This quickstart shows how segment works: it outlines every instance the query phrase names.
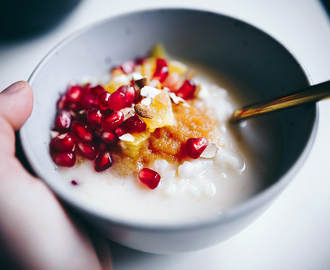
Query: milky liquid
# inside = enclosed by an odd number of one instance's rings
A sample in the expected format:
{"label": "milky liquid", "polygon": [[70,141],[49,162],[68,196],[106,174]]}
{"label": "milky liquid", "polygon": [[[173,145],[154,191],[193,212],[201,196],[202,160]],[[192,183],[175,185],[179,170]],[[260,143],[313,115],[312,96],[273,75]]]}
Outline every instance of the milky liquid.
{"label": "milky liquid", "polygon": [[[256,194],[266,186],[267,178],[273,173],[268,168],[277,163],[280,157],[280,153],[275,153],[271,147],[273,139],[270,133],[258,127],[245,122],[233,129],[227,121],[236,106],[228,95],[227,91],[214,84],[214,78],[210,79],[204,74],[194,79],[196,83],[203,85],[200,95],[215,112],[219,120],[221,132],[221,145],[215,157],[211,159],[201,158],[181,164],[170,164],[163,160],[157,160],[151,168],[159,172],[162,178],[159,186],[155,189],[151,190],[139,182],[136,176],[130,176],[122,178],[113,176],[110,169],[100,173],[94,171],[92,162],[88,161],[72,168],[63,168],[59,169],[61,177],[70,192],[82,204],[86,204],[95,209],[116,218],[133,221],[159,224],[187,222],[217,216],[227,209],[244,201]],[[71,185],[72,180],[76,181],[79,185]],[[268,156],[268,151],[273,154]]]}

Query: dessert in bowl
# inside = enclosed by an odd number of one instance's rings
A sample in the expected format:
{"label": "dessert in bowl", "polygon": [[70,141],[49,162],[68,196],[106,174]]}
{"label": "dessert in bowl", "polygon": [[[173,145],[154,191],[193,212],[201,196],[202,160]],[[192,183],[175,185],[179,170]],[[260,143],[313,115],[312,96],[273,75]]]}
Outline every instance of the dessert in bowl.
{"label": "dessert in bowl", "polygon": [[[282,45],[266,34],[252,26],[232,18],[208,12],[179,9],[169,9],[138,12],[109,19],[76,34],[60,44],[47,55],[34,72],[29,80],[34,90],[35,100],[33,113],[20,132],[23,148],[35,172],[46,182],[65,204],[79,212],[83,218],[109,239],[138,250],[157,253],[172,253],[202,249],[218,243],[236,234],[250,224],[263,212],[290,181],[308,153],[316,131],[317,111],[315,106],[298,108],[272,115],[249,120],[237,125],[227,123],[231,110],[236,106],[287,93],[310,84],[307,74],[299,63]],[[91,88],[101,82],[106,90],[113,79],[103,75],[127,61],[148,55],[150,48],[159,41],[164,44],[170,56],[168,64],[175,59],[196,70],[196,84],[205,89],[192,100],[183,98],[184,102],[177,104],[170,97],[170,93],[180,96],[177,92],[184,83],[176,89],[168,91],[162,86],[158,90],[163,91],[174,110],[187,110],[186,103],[193,108],[200,99],[211,112],[208,118],[218,123],[208,143],[214,142],[217,147],[217,153],[210,158],[185,156],[172,162],[168,155],[134,167],[129,161],[124,167],[132,167],[132,175],[118,176],[117,153],[113,153],[113,165],[102,172],[94,172],[93,161],[87,161],[75,164],[73,168],[62,168],[55,165],[49,151],[51,139],[49,132],[53,127],[57,111],[56,102],[74,79],[79,87],[84,87],[86,75]],[[156,186],[148,186],[137,176],[144,166],[158,173],[161,177]],[[174,116],[176,123],[167,123],[166,127],[180,123],[187,124],[192,121],[183,117],[185,112]],[[140,115],[147,123],[147,128],[155,134],[164,127],[154,127]],[[169,151],[172,144],[159,143],[166,146],[162,152]],[[188,142],[186,137],[181,145],[187,148]],[[122,145],[128,142],[117,136]],[[136,153],[141,156],[145,145]],[[108,115],[123,108],[113,109]],[[195,129],[204,129],[198,123]],[[105,91],[112,95],[116,90]],[[156,89],[158,85],[146,85]],[[133,72],[124,72],[127,77]],[[134,136],[134,132],[127,133]]]}

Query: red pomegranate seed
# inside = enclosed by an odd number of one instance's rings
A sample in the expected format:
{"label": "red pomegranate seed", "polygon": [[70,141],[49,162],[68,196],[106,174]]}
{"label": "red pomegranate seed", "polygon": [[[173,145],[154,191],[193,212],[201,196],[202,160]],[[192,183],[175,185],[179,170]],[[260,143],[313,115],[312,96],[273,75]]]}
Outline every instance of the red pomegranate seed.
{"label": "red pomegranate seed", "polygon": [[65,132],[69,130],[72,121],[72,117],[70,113],[71,112],[69,112],[65,110],[60,110],[55,120],[55,122],[54,126],[55,130],[62,132]]}
{"label": "red pomegranate seed", "polygon": [[100,151],[98,152],[104,152],[109,150],[109,145],[103,141],[101,140],[97,140],[96,142],[98,150]]}
{"label": "red pomegranate seed", "polygon": [[72,152],[57,152],[59,153],[54,153],[52,157],[55,164],[59,166],[66,167],[71,167],[75,165],[76,161],[76,155]]}
{"label": "red pomegranate seed", "polygon": [[87,121],[88,123],[95,124],[100,124],[103,116],[102,111],[96,108],[89,108],[86,113]]}
{"label": "red pomegranate seed", "polygon": [[101,85],[97,85],[93,87],[90,87],[89,89],[89,93],[94,96],[96,97],[96,96],[100,95],[100,94],[105,92],[105,90]]}
{"label": "red pomegranate seed", "polygon": [[93,132],[90,126],[89,125],[79,121],[74,121],[72,124],[71,130],[72,134],[82,141],[85,142],[91,142],[93,138]]}
{"label": "red pomegranate seed", "polygon": [[153,75],[153,79],[156,79],[160,81],[161,82],[163,82],[166,78],[168,76],[169,70],[166,60],[159,58],[156,61],[156,67],[155,71]]}
{"label": "red pomegranate seed", "polygon": [[138,173],[138,177],[140,181],[151,189],[155,189],[158,186],[161,179],[161,176],[155,171],[148,168],[144,168]]}
{"label": "red pomegranate seed", "polygon": [[80,101],[80,104],[84,107],[82,108],[88,109],[92,107],[97,107],[98,105],[98,103],[95,96],[89,93],[87,93],[83,95]]}
{"label": "red pomegranate seed", "polygon": [[90,160],[94,160],[96,157],[98,153],[98,151],[96,145],[92,143],[77,143],[77,148],[78,148],[81,155],[86,158]]}
{"label": "red pomegranate seed", "polygon": [[59,151],[72,152],[74,149],[75,142],[73,136],[69,134],[63,134],[54,138],[54,139],[51,145],[52,146],[54,150]]}
{"label": "red pomegranate seed", "polygon": [[104,130],[103,130],[100,135],[101,140],[110,145],[113,145],[117,143],[118,141],[118,137],[112,132],[108,132]]}
{"label": "red pomegranate seed", "polygon": [[146,123],[140,118],[136,115],[133,116],[126,120],[127,126],[134,131],[139,133],[145,131],[146,129]]}
{"label": "red pomegranate seed", "polygon": [[101,109],[104,110],[108,109],[109,107],[109,101],[110,93],[106,92],[104,92],[102,93],[97,96],[97,100]]}
{"label": "red pomegranate seed", "polygon": [[69,86],[66,93],[68,100],[72,102],[78,102],[80,99],[82,95],[82,90],[80,86],[76,85],[71,85],[73,86]]}
{"label": "red pomegranate seed", "polygon": [[121,64],[120,68],[124,73],[128,74],[133,72],[135,68],[135,61],[126,61]]}
{"label": "red pomegranate seed", "polygon": [[111,152],[104,152],[100,154],[99,154],[94,163],[94,167],[95,171],[100,172],[105,170],[111,167],[113,163],[112,157],[110,153]]}
{"label": "red pomegranate seed", "polygon": [[147,59],[146,57],[139,57],[135,59],[135,63],[138,65],[142,65]]}
{"label": "red pomegranate seed", "polygon": [[102,121],[102,125],[105,130],[109,132],[114,130],[123,123],[124,119],[124,113],[121,111],[117,111],[104,116],[103,115]]}
{"label": "red pomegranate seed", "polygon": [[118,91],[116,91],[110,95],[109,100],[109,108],[115,111],[118,111],[124,108],[126,102],[126,98],[125,94],[117,90]]}
{"label": "red pomegranate seed", "polygon": [[72,180],[71,183],[73,185],[78,185],[78,183],[74,180]]}
{"label": "red pomegranate seed", "polygon": [[58,100],[56,104],[56,107],[58,111],[62,110],[66,108],[67,108],[68,100],[67,96],[66,94],[62,94]]}
{"label": "red pomegranate seed", "polygon": [[191,80],[186,80],[183,84],[175,93],[178,96],[186,100],[192,98],[194,94],[196,87],[195,83]]}
{"label": "red pomegranate seed", "polygon": [[128,127],[126,122],[122,123],[119,127],[117,127],[114,131],[117,136],[118,137],[119,137],[125,134],[130,132],[130,128]]}
{"label": "red pomegranate seed", "polygon": [[[124,107],[131,107],[132,104],[135,98],[136,93],[135,88],[131,85],[125,85],[120,87],[119,87],[117,91],[122,92],[125,96],[125,102]],[[134,85],[134,82],[133,83]]]}
{"label": "red pomegranate seed", "polygon": [[202,138],[189,138],[186,142],[186,149],[187,153],[190,158],[196,159],[200,156],[207,146],[208,144],[208,140],[204,137],[200,137]]}

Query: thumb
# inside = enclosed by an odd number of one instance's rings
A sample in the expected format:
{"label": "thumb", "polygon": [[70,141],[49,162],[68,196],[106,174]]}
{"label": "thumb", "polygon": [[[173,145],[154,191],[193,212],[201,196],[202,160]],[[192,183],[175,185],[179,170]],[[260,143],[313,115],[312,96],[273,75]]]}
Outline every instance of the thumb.
{"label": "thumb", "polygon": [[19,130],[28,118],[32,112],[33,100],[33,95],[32,90],[30,86],[26,81],[20,81],[13,84],[0,93],[0,156],[6,157],[10,156],[14,156],[15,152],[15,131]]}
{"label": "thumb", "polygon": [[14,131],[18,131],[28,118],[32,111],[33,99],[33,95],[32,90],[30,86],[27,82],[23,81],[19,81],[6,88],[0,95],[0,115],[4,120],[8,122]]}

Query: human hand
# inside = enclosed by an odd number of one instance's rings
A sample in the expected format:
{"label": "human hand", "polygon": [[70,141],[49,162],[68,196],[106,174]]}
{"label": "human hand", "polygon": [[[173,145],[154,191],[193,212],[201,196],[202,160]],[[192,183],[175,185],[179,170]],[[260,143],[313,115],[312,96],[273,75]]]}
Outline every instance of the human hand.
{"label": "human hand", "polygon": [[48,187],[41,180],[30,175],[15,156],[15,131],[19,130],[31,113],[33,104],[33,94],[30,86],[27,82],[21,81],[11,85],[0,94],[0,216],[0,254],[5,254],[0,256],[0,265],[4,266],[5,262],[8,269],[110,269],[112,268],[109,250],[105,242],[97,238],[96,251],[88,234],[81,223],[71,218]]}

